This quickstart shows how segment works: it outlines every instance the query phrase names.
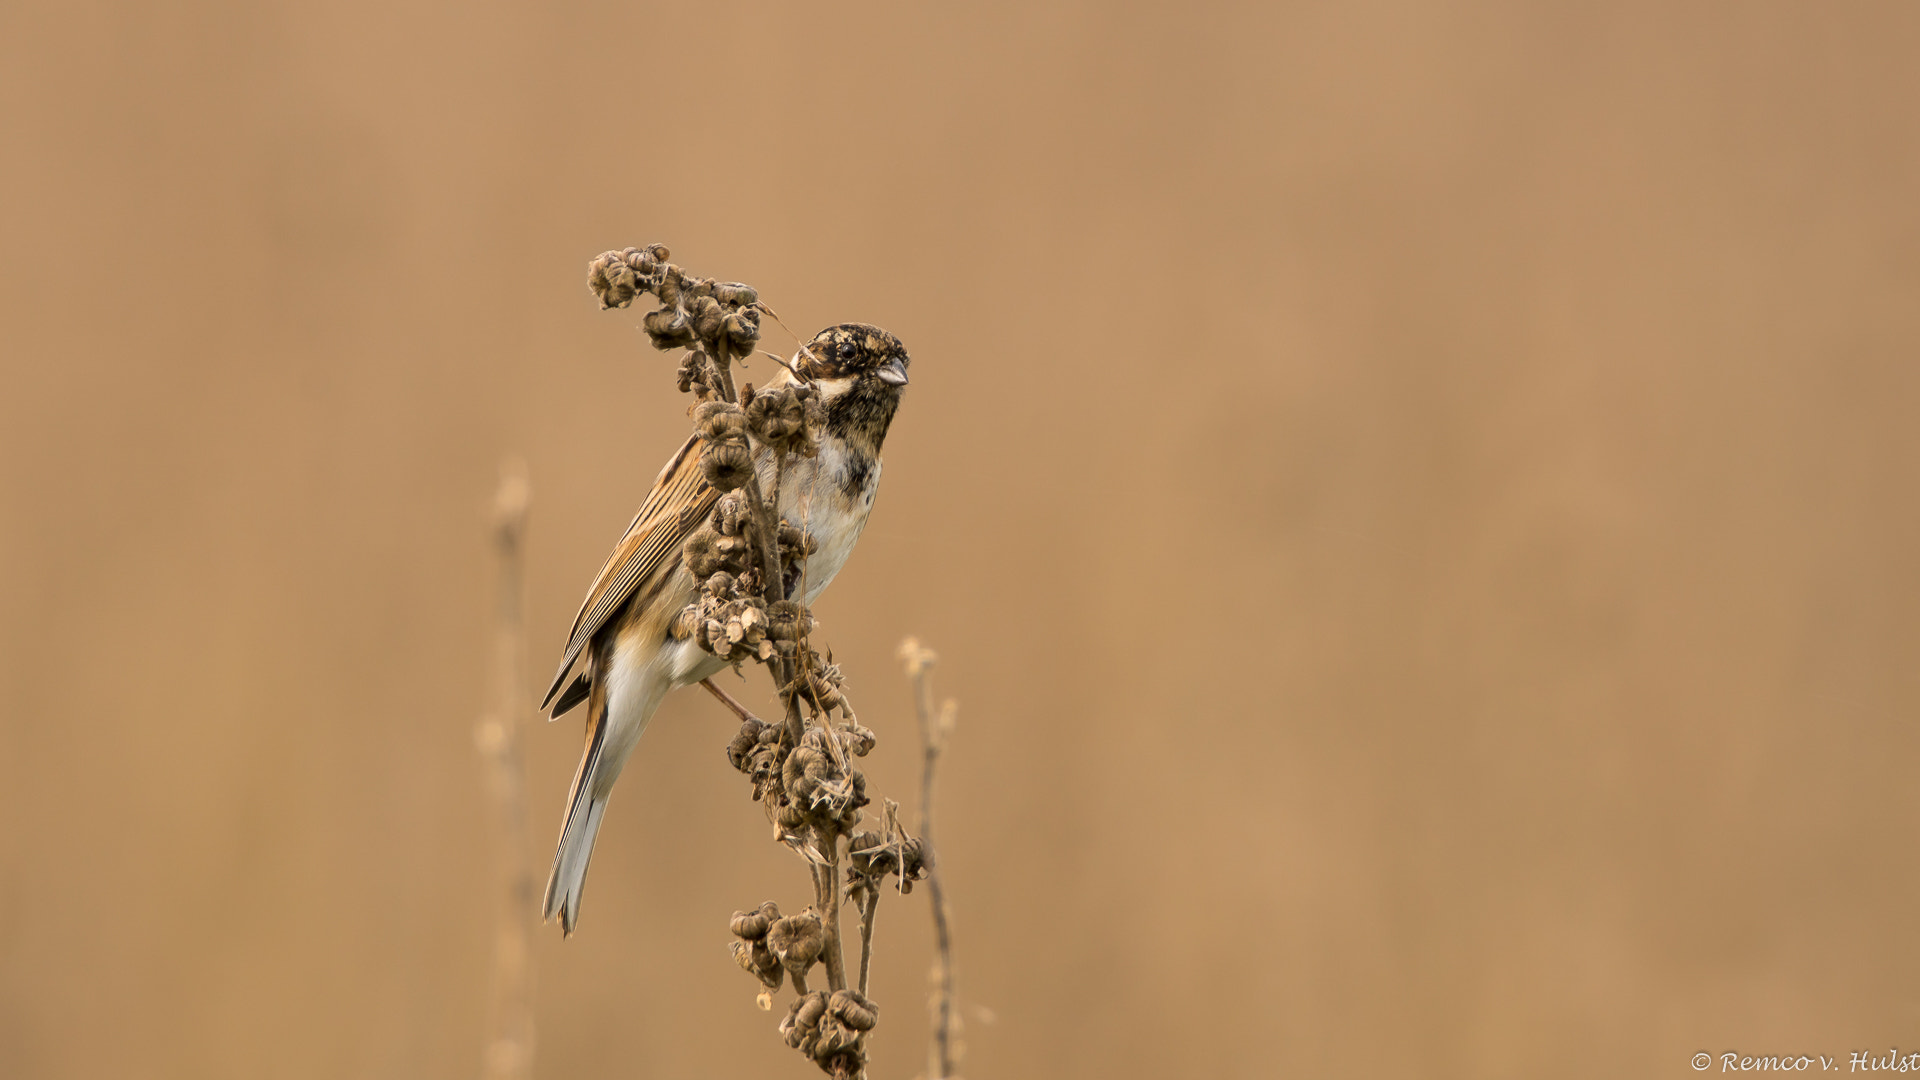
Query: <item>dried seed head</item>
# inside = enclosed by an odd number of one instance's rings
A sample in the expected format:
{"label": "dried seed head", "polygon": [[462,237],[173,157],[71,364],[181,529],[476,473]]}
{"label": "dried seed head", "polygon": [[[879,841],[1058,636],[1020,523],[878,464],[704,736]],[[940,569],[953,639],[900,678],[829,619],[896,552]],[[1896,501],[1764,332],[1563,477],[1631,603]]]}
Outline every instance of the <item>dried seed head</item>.
{"label": "dried seed head", "polygon": [[738,406],[724,401],[710,400],[697,405],[692,412],[696,429],[703,442],[701,456],[702,469],[709,483],[719,491],[731,491],[744,485],[752,474],[751,454],[744,437],[747,425],[745,414]]}
{"label": "dried seed head", "polygon": [[799,527],[783,520],[778,528],[778,544],[783,561],[791,562],[806,558],[818,551],[818,543],[814,537]]}
{"label": "dried seed head", "polygon": [[881,832],[862,831],[853,835],[849,847],[850,879],[855,875],[877,882],[890,874],[900,875],[902,893],[911,893],[912,882],[924,879],[926,871],[921,841],[898,833],[892,840]]}
{"label": "dried seed head", "polygon": [[624,307],[631,303],[636,296],[652,287],[655,265],[648,253],[632,248],[621,251],[606,251],[589,262],[588,282],[589,290],[600,300],[602,309]]}
{"label": "dried seed head", "polygon": [[737,940],[730,944],[731,953],[737,965],[757,978],[768,990],[779,990],[784,980],[786,970],[763,943]]}
{"label": "dried seed head", "polygon": [[768,608],[769,626],[768,637],[778,642],[796,642],[811,632],[815,624],[808,609],[798,601],[779,601]]}
{"label": "dried seed head", "polygon": [[756,976],[768,990],[776,990],[781,986],[786,970],[767,942],[770,930],[782,919],[776,903],[768,901],[752,912],[735,912],[730,924],[730,930],[739,940],[732,943],[731,952],[737,964],[743,969]]}
{"label": "dried seed head", "polygon": [[750,756],[759,743],[759,735],[768,725],[754,717],[744,721],[738,734],[729,742],[726,753],[729,762],[736,770],[747,771]]}
{"label": "dried seed head", "polygon": [[721,536],[736,537],[744,536],[752,522],[752,506],[744,492],[734,492],[722,496],[716,503],[710,517],[710,524]]}
{"label": "dried seed head", "polygon": [[678,267],[667,263],[662,269],[659,280],[654,289],[654,293],[665,309],[678,309],[682,303],[682,287],[685,280],[683,271]]}
{"label": "dried seed head", "polygon": [[648,334],[654,347],[662,352],[691,345],[695,339],[693,329],[686,316],[673,307],[664,307],[647,315],[643,320],[643,327]]}
{"label": "dried seed head", "polygon": [[870,1030],[877,1024],[877,1005],[855,991],[842,989],[833,993],[829,999],[828,1006],[829,1013],[842,1021],[849,1027],[862,1032]]}
{"label": "dried seed head", "polygon": [[708,524],[695,529],[683,544],[683,559],[690,574],[697,579],[709,579],[720,573],[738,574],[745,569],[747,552],[743,543],[737,538],[723,536]]}
{"label": "dried seed head", "polygon": [[752,474],[751,456],[747,447],[737,442],[726,441],[722,442],[710,442],[703,445],[701,455],[701,466],[708,483],[718,490],[729,491],[743,487]]}
{"label": "dried seed head", "polygon": [[830,761],[826,753],[814,746],[806,745],[803,739],[803,744],[789,753],[783,766],[782,777],[783,787],[789,798],[804,808],[810,804],[820,789],[821,783],[829,777]]}
{"label": "dried seed head", "polygon": [[811,1057],[811,1049],[817,1035],[820,1022],[827,1012],[827,995],[822,991],[815,991],[799,997],[791,1005],[788,1014],[779,1027],[779,1032],[790,1047],[800,1049]]}
{"label": "dried seed head", "polygon": [[759,340],[760,332],[757,316],[751,310],[727,314],[724,318],[722,328],[732,351],[741,354],[750,353],[755,343]]}
{"label": "dried seed head", "polygon": [[872,730],[860,725],[855,721],[850,721],[840,731],[846,751],[856,757],[864,757],[873,749],[877,742],[877,735]]}
{"label": "dried seed head", "polygon": [[760,389],[746,406],[748,428],[756,440],[782,454],[793,453],[809,456],[816,454],[820,423],[814,418],[825,414],[807,387],[782,386]]}
{"label": "dried seed head", "polygon": [[757,291],[744,283],[715,283],[711,293],[718,302],[734,307],[749,306],[758,303]]}
{"label": "dried seed head", "polygon": [[736,936],[749,941],[757,941],[766,937],[773,924],[782,919],[776,902],[766,901],[758,908],[749,912],[736,912],[730,923],[730,930]]}
{"label": "dried seed head", "polygon": [[706,623],[704,645],[717,656],[730,662],[764,658],[772,651],[770,646],[763,652],[761,646],[766,644],[765,635],[767,624],[763,600],[758,597],[742,597],[721,607]]}
{"label": "dried seed head", "polygon": [[682,393],[693,392],[697,402],[705,402],[714,396],[712,375],[706,356],[697,352],[688,352],[683,356],[677,375],[678,388]]}
{"label": "dried seed head", "polygon": [[809,910],[799,914],[779,919],[772,924],[767,935],[767,946],[787,969],[802,978],[823,952],[826,944],[823,922],[817,913]]}
{"label": "dried seed head", "polygon": [[838,708],[849,721],[855,716],[843,688],[844,680],[838,665],[826,662],[812,649],[802,648],[798,655],[800,671],[791,682],[780,691],[784,699],[796,697],[816,710],[828,713]]}
{"label": "dried seed head", "polygon": [[876,873],[874,860],[877,855],[886,851],[886,837],[881,833],[870,830],[863,830],[853,834],[849,841],[849,860],[851,872],[870,876]]}
{"label": "dried seed head", "polygon": [[710,296],[701,295],[695,298],[687,307],[695,335],[702,341],[712,341],[723,333],[724,313],[720,304]]}
{"label": "dried seed head", "polygon": [[693,410],[692,415],[696,430],[703,439],[710,441],[742,438],[748,430],[747,418],[740,406],[724,401],[710,401],[697,405]]}

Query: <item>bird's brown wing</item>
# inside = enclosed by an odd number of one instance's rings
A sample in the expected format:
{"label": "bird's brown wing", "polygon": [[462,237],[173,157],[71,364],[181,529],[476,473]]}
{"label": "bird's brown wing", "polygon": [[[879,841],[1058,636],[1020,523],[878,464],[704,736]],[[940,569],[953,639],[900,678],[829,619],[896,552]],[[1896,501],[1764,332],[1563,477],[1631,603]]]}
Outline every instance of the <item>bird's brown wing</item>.
{"label": "bird's brown wing", "polygon": [[[671,570],[688,535],[706,518],[720,495],[705,480],[700,464],[699,437],[693,436],[665,466],[628,530],[610,555],[576,617],[559,671],[541,705],[544,709],[561,690],[569,672],[591,640],[643,583]],[[581,699],[571,692],[561,701],[570,707]]]}

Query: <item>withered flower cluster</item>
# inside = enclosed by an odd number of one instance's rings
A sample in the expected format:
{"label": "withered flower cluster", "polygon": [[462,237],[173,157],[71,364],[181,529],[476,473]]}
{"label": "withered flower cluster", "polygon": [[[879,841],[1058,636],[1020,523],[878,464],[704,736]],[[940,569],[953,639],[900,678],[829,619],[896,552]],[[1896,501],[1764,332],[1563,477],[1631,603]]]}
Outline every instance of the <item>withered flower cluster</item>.
{"label": "withered flower cluster", "polygon": [[748,717],[726,750],[729,762],[752,784],[752,798],[763,803],[770,821],[777,827],[776,838],[802,851],[817,865],[824,857],[816,841],[824,833],[844,833],[859,824],[860,810],[869,804],[864,774],[849,765],[847,756],[861,756],[874,745],[873,733],[854,722],[845,727],[808,726],[796,747],[789,739],[787,726]]}
{"label": "withered flower cluster", "polygon": [[799,1050],[817,1063],[823,1071],[836,1076],[864,1075],[866,1037],[877,1022],[877,1007],[859,992],[842,989],[830,992],[815,991],[796,998],[779,1028],[788,1045]]}
{"label": "withered flower cluster", "polygon": [[[825,415],[818,393],[809,383],[735,392],[730,363],[752,351],[767,309],[750,286],[694,277],[668,261],[668,248],[656,245],[602,253],[589,266],[589,286],[605,308],[623,308],[645,293],[660,301],[643,324],[656,349],[688,349],[677,372],[679,388],[695,398],[690,413],[701,441],[700,464],[707,483],[721,493],[706,520],[690,533],[681,552],[689,573],[701,583],[697,597],[680,615],[673,632],[729,663],[766,665],[784,714],[773,724],[747,714],[727,750],[728,761],[750,781],[752,797],[763,804],[776,839],[802,856],[812,877],[813,902],[802,914],[782,917],[773,901],[732,917],[733,957],[760,982],[763,1009],[788,978],[798,996],[779,1028],[786,1041],[835,1078],[864,1077],[867,1041],[878,1009],[867,997],[874,915],[885,878],[893,874],[902,893],[925,874],[919,843],[900,828],[890,799],[880,831],[859,829],[869,800],[866,777],[851,763],[874,749],[875,735],[856,720],[839,666],[808,643],[816,625],[800,590],[804,564],[818,546],[804,528],[779,517],[774,500],[782,469],[791,456],[815,456]],[[849,985],[842,954],[839,912],[849,898],[861,913],[861,960],[857,984]],[[817,963],[826,969],[826,989],[809,991],[807,974]],[[765,472],[771,472],[772,491],[761,490]]]}
{"label": "withered flower cluster", "polygon": [[796,992],[806,993],[806,976],[825,948],[825,933],[821,917],[811,907],[799,915],[782,918],[777,903],[768,900],[753,912],[736,912],[729,927],[737,939],[731,947],[738,966],[759,978],[769,991],[780,989],[784,976],[791,974]]}
{"label": "withered flower cluster", "polygon": [[809,990],[806,977],[826,948],[825,926],[819,914],[810,907],[799,915],[781,917],[777,904],[768,901],[752,912],[736,912],[730,926],[736,938],[731,947],[735,962],[765,986],[760,999],[770,1008],[771,992],[779,990],[786,978],[791,977],[796,997],[779,1029],[787,1044],[799,1050],[829,1074],[855,1076],[864,1068],[866,1035],[877,1023],[877,1007],[860,992],[846,989]]}
{"label": "withered flower cluster", "polygon": [[661,306],[647,315],[642,323],[657,349],[665,350],[690,346],[724,337],[737,355],[749,353],[760,335],[760,310],[757,292],[748,285],[690,277],[681,268],[666,261],[671,254],[664,244],[602,253],[589,264],[589,287],[601,301],[603,309],[625,307],[641,294],[652,293]]}

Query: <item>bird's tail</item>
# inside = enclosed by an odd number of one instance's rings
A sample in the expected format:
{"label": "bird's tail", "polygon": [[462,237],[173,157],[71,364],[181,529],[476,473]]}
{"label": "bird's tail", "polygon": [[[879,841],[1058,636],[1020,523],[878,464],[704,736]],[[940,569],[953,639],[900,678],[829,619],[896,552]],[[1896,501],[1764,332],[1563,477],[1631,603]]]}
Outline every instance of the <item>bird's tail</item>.
{"label": "bird's tail", "polygon": [[596,836],[610,796],[610,786],[596,783],[602,762],[606,723],[592,723],[592,741],[583,757],[570,794],[569,807],[544,897],[543,917],[550,920],[558,915],[564,934],[571,935],[576,925],[586,876]]}

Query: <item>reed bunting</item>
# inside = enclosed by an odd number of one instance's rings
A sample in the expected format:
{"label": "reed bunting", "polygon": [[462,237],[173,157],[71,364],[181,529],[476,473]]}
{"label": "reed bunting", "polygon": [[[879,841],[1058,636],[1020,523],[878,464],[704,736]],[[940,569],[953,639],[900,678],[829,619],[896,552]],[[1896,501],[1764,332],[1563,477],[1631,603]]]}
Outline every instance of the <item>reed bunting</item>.
{"label": "reed bunting", "polygon": [[[585,874],[613,786],[650,719],[668,692],[700,682],[722,670],[727,663],[701,648],[677,617],[696,597],[699,584],[684,566],[682,543],[708,517],[720,494],[704,479],[697,434],[668,461],[632,523],[603,566],[577,616],[558,672],[542,704],[554,719],[586,702],[586,746],[573,786],[544,901],[544,918],[558,917],[566,935],[577,925]],[[868,519],[881,473],[881,447],[907,382],[908,354],[898,339],[879,327],[850,322],[821,331],[768,386],[772,388],[809,381],[826,409],[817,456],[790,455],[780,473],[776,507],[780,516],[810,531],[818,546],[804,563],[802,603],[811,604],[842,568]],[[756,445],[753,461],[762,491],[772,491],[775,469],[771,454]]]}

